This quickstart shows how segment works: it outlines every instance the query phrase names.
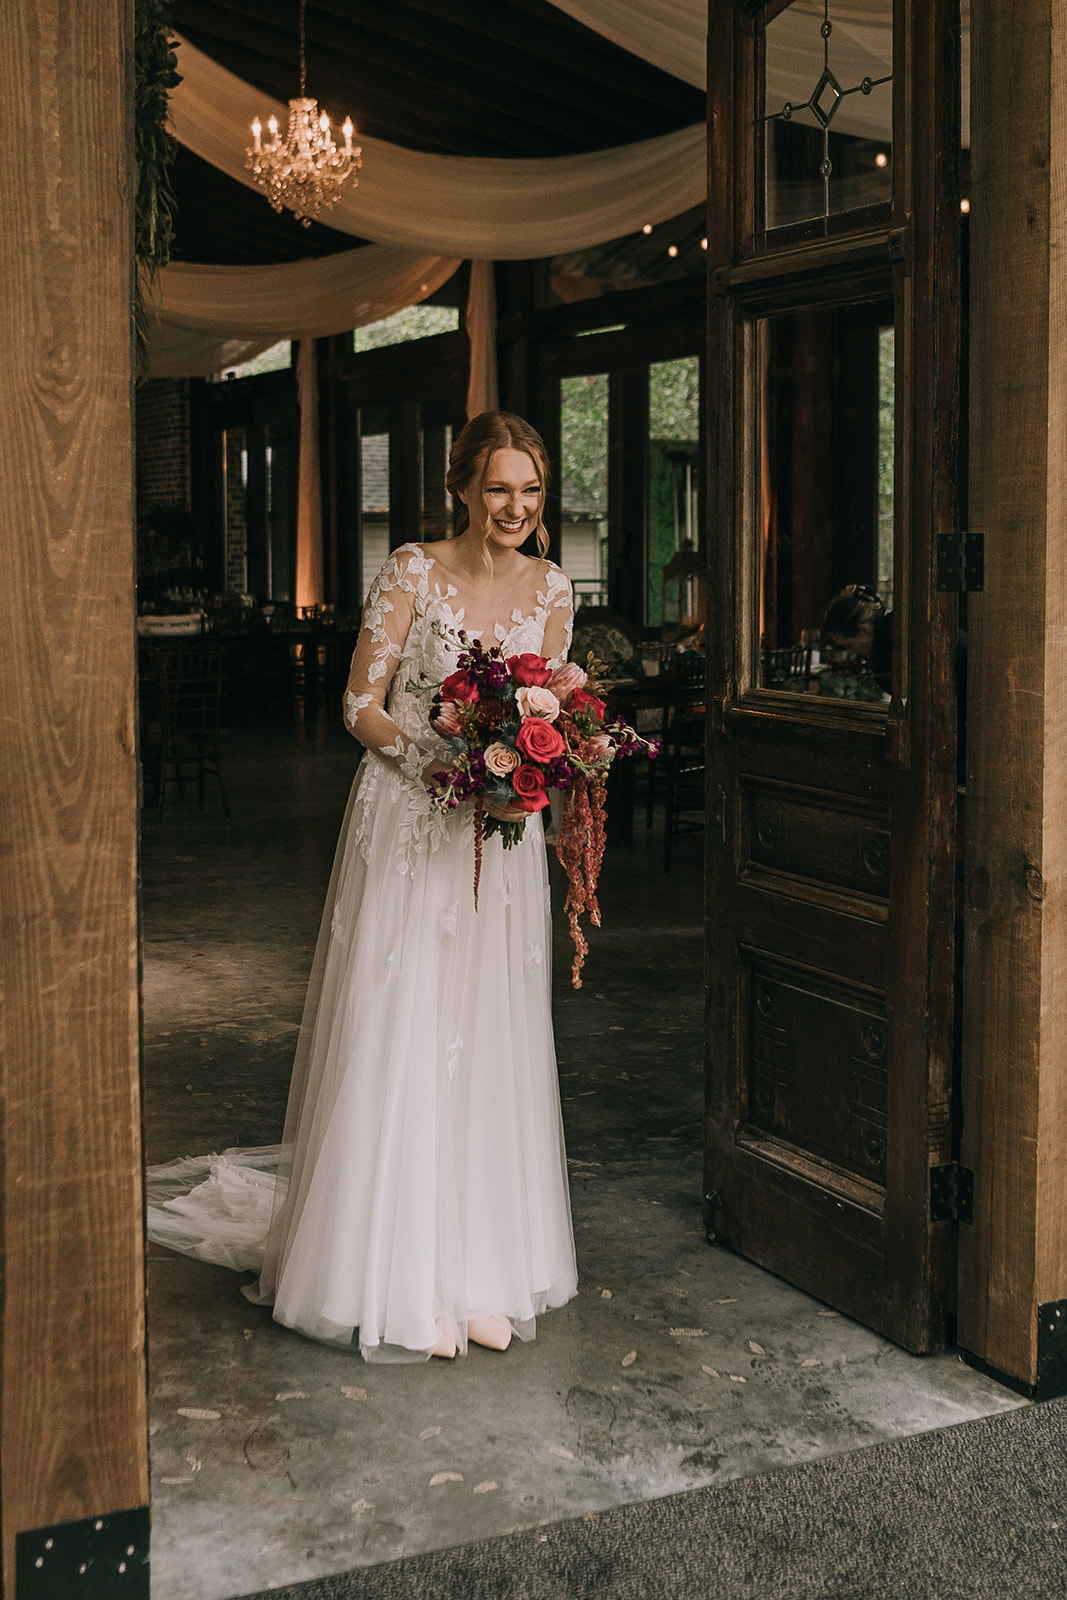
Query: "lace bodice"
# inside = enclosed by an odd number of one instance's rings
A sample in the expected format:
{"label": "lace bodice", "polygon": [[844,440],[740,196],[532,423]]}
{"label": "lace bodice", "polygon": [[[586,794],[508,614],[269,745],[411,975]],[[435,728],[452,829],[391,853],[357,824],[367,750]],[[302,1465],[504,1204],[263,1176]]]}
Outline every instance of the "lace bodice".
{"label": "lace bodice", "polygon": [[[417,544],[407,544],[391,554],[369,591],[345,696],[345,724],[363,744],[424,790],[427,770],[447,759],[447,745],[429,728],[427,686],[438,682],[455,669],[458,651],[432,628],[435,622],[442,623],[453,633],[468,626],[470,608],[442,565]],[[496,643],[508,655],[528,652],[545,655],[555,664],[561,664],[569,647],[573,620],[571,589],[564,572],[548,561],[531,561],[525,602],[474,635],[485,644]]]}

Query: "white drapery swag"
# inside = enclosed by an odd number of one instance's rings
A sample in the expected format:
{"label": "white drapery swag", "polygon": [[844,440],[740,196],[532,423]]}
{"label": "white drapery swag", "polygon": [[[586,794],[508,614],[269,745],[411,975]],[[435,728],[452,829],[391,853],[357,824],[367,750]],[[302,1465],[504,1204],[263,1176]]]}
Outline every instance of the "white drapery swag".
{"label": "white drapery swag", "polygon": [[[331,227],[363,238],[416,250],[490,260],[536,258],[588,247],[666,220],[702,202],[706,192],[705,126],[701,122],[671,134],[606,151],[543,159],[490,159],[424,154],[361,135],[363,166],[356,186],[348,186],[327,218]],[[217,64],[178,35],[181,83],[170,95],[171,124],[178,141],[239,182],[257,187],[244,162],[253,117],[276,115],[284,128],[288,109]]]}
{"label": "white drapery swag", "polygon": [[364,247],[326,257],[276,265],[219,266],[172,263],[158,276],[164,322],[150,318],[150,347],[152,377],[203,376],[241,362],[281,339],[307,339],[345,332],[381,319],[432,294],[452,275],[460,263],[456,257],[419,255],[393,247]]}

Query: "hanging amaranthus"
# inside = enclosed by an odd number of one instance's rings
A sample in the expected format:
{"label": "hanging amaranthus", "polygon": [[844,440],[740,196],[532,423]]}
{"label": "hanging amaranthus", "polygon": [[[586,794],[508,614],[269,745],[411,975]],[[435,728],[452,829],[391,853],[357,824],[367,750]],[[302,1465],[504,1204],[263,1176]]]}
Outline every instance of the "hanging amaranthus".
{"label": "hanging amaranthus", "polygon": [[596,891],[606,842],[606,779],[601,775],[588,783],[578,784],[567,792],[563,820],[557,842],[557,855],[568,877],[568,891],[564,906],[575,952],[572,964],[572,984],[575,989],[582,987],[581,972],[588,949],[588,943],[580,923],[581,916],[587,913],[593,926],[600,927],[601,917]]}

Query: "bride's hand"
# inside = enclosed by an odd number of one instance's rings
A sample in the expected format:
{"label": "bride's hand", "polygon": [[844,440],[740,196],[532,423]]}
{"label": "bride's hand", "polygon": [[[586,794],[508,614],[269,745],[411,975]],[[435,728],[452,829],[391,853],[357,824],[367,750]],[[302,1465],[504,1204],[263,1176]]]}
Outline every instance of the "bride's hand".
{"label": "bride's hand", "polygon": [[522,808],[505,806],[487,801],[484,806],[485,812],[500,822],[509,823],[524,822],[529,813]]}

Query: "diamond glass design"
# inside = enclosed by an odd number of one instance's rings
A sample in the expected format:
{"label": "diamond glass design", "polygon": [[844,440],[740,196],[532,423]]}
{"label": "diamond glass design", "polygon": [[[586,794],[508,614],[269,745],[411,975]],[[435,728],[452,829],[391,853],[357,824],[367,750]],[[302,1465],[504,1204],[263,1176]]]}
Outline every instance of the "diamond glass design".
{"label": "diamond glass design", "polygon": [[[893,66],[892,0],[870,2],[861,25],[849,9],[836,36],[830,9],[838,0],[796,0],[766,26],[766,50],[771,51],[771,29],[782,36],[777,57],[777,110],[766,109],[761,121],[768,129],[768,151],[772,126],[795,122],[808,126],[815,146],[805,157],[803,144],[798,144],[780,181],[809,191],[812,208],[794,216],[814,219],[872,203],[862,190],[866,162],[873,166],[873,152],[891,140],[891,109],[886,120],[886,133],[864,133],[857,109],[879,86],[893,82],[893,72],[877,72],[878,65]],[[823,69],[805,100],[789,80],[805,72],[804,61],[814,70],[820,55]],[[768,227],[782,226],[769,217],[771,169],[768,164]],[[833,129],[836,149],[830,150],[830,131],[837,116],[851,106]],[[868,154],[854,155],[854,146],[869,141]],[[885,170],[886,160],[877,160],[878,169]]]}
{"label": "diamond glass design", "polygon": [[832,72],[827,69],[823,73],[809,103],[813,112],[823,126],[828,127],[832,121],[844,92]]}

